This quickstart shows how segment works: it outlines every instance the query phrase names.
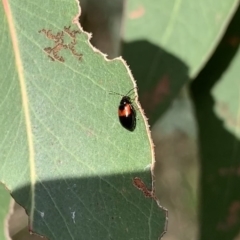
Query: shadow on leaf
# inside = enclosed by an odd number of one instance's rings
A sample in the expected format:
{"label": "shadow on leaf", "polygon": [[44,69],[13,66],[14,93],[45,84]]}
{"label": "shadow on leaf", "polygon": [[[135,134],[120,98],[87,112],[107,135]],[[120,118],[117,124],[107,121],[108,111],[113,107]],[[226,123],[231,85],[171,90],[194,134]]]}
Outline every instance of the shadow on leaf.
{"label": "shadow on leaf", "polygon": [[137,84],[139,89],[140,101],[146,114],[149,119],[151,125],[164,113],[185,83],[189,82],[188,72],[188,68],[185,63],[180,60],[173,55],[153,44],[145,40],[138,41],[127,43],[123,43],[123,57],[129,65],[134,77],[137,81]]}
{"label": "shadow on leaf", "polygon": [[[134,240],[157,239],[164,230],[165,222],[165,213],[152,198],[147,198],[133,185],[132,181],[134,177],[139,177],[144,181],[150,182],[150,171],[144,172],[109,176],[88,177],[84,178],[62,179],[38,182],[35,187],[34,196],[34,217],[33,224],[29,227],[32,231],[45,236],[52,240],[79,239],[97,239],[120,240],[130,239]],[[31,208],[31,186],[26,186],[13,192],[12,195],[16,201],[26,209],[28,213]],[[26,207],[24,203],[28,203]]]}

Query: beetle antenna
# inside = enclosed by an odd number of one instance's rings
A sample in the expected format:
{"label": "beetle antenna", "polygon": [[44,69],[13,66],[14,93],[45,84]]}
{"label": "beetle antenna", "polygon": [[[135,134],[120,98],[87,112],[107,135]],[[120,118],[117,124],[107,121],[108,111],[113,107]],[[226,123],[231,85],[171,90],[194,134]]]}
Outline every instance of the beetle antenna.
{"label": "beetle antenna", "polygon": [[133,90],[137,88],[137,86],[133,88],[127,92],[128,93],[124,95],[126,96],[130,96],[129,95]]}
{"label": "beetle antenna", "polygon": [[125,96],[129,96],[129,95],[133,90],[137,88],[138,87],[135,87],[133,88],[127,92],[128,93],[124,95],[113,91],[110,91],[109,94],[114,94],[119,95],[123,97]]}
{"label": "beetle antenna", "polygon": [[123,97],[124,95],[121,94],[113,91],[110,91],[109,94],[114,94],[119,95]]}

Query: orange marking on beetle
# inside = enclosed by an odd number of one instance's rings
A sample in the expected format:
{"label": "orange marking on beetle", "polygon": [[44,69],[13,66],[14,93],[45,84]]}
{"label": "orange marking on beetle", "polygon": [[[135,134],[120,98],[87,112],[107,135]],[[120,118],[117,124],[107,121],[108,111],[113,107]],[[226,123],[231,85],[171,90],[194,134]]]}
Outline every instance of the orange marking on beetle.
{"label": "orange marking on beetle", "polygon": [[125,109],[121,110],[119,108],[118,113],[119,117],[128,117],[132,112],[132,110],[129,104],[128,104],[123,108]]}

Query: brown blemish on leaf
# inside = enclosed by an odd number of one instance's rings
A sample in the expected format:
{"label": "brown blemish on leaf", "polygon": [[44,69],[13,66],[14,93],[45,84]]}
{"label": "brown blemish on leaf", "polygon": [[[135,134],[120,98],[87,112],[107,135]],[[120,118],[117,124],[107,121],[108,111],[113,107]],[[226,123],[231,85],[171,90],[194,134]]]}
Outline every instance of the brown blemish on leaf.
{"label": "brown blemish on leaf", "polygon": [[49,57],[51,61],[55,61],[55,59],[49,55],[47,56]]}
{"label": "brown blemish on leaf", "polygon": [[162,103],[169,94],[170,90],[170,83],[169,79],[167,75],[164,75],[160,80],[156,86],[154,86],[154,89],[150,91],[144,93],[143,96],[142,101],[144,108],[149,114],[157,108],[160,103]]}
{"label": "brown blemish on leaf", "polygon": [[44,48],[44,51],[49,54],[51,53],[52,49],[51,47],[46,47],[48,48]]}
{"label": "brown blemish on leaf", "polygon": [[64,60],[62,56],[59,57],[58,53],[62,48],[66,49],[67,47],[67,46],[61,43],[60,43],[56,45],[52,50],[54,58],[62,62],[64,62]]}
{"label": "brown blemish on leaf", "polygon": [[[67,46],[61,43],[59,43],[52,48],[47,48],[43,49],[50,55],[48,55],[50,58],[55,60],[55,59],[61,62],[65,62],[64,61],[63,57],[58,55],[58,53],[62,48],[66,49],[67,47]],[[53,57],[50,56],[51,52],[53,56]]]}
{"label": "brown blemish on leaf", "polygon": [[144,193],[145,197],[147,197],[151,198],[156,199],[154,191],[148,189],[145,184],[140,178],[136,177],[133,180],[133,185],[137,188]]}
{"label": "brown blemish on leaf", "polygon": [[[78,60],[81,60],[83,55],[82,54],[77,52],[75,48],[76,44],[77,44],[76,35],[81,33],[80,30],[70,30],[70,26],[68,27],[65,26],[63,31],[58,32],[55,34],[52,33],[52,30],[47,30],[45,29],[39,30],[39,33],[43,33],[46,37],[54,42],[54,46],[52,47],[48,47],[44,48],[44,50],[48,55],[49,58],[53,61],[57,60],[61,62],[63,62],[65,61],[63,57],[59,55],[59,52],[63,49],[69,49],[72,54],[78,58]],[[71,38],[71,42],[69,44],[65,43],[66,38],[64,38],[65,36],[65,34],[69,37]]]}
{"label": "brown blemish on leaf", "polygon": [[38,31],[40,32],[38,33],[42,33],[45,34],[46,37],[52,40],[56,43],[63,42],[63,31],[57,33],[56,35],[52,34],[52,30],[49,30],[43,29]]}
{"label": "brown blemish on leaf", "polygon": [[218,171],[219,175],[223,177],[232,176],[238,176],[236,177],[240,176],[240,166],[238,166],[236,167],[224,168],[220,168]]}
{"label": "brown blemish on leaf", "polygon": [[83,55],[84,54],[78,53],[76,52],[75,48],[74,44],[75,46],[75,43],[72,43],[68,45],[68,47],[72,53],[74,55],[79,58],[77,59],[80,60],[81,60]]}
{"label": "brown blemish on leaf", "polygon": [[64,26],[64,30],[69,36],[75,40],[76,40],[76,34],[80,34],[81,33],[80,30],[72,30],[71,32],[70,27],[71,26],[68,27]]}
{"label": "brown blemish on leaf", "polygon": [[70,27],[71,26],[67,27],[65,25],[64,30],[72,39],[71,43],[69,45],[68,43],[68,48],[72,53],[72,54],[78,58],[78,60],[81,60],[83,55],[83,54],[77,52],[75,48],[76,43],[77,45],[76,35],[81,33],[80,30],[72,30],[71,32]]}
{"label": "brown blemish on leaf", "polygon": [[236,48],[239,46],[240,42],[240,37],[238,36],[230,36],[227,38],[227,42],[231,47]]}
{"label": "brown blemish on leaf", "polygon": [[169,86],[169,80],[167,75],[164,75],[162,79],[161,79],[156,87],[154,93],[153,91],[154,103],[157,104],[158,104],[164,100],[167,95],[168,97],[170,87]]}
{"label": "brown blemish on leaf", "polygon": [[129,13],[129,18],[132,19],[136,19],[141,17],[145,14],[145,10],[143,6],[139,6],[137,9]]}
{"label": "brown blemish on leaf", "polygon": [[168,210],[162,206],[160,204],[155,194],[155,192],[154,188],[151,190],[149,190],[145,184],[140,178],[136,177],[133,180],[133,185],[138,189],[143,192],[143,193],[145,196],[146,197],[154,199],[157,203],[160,208],[165,212],[165,220],[166,218],[164,229],[159,239],[161,239],[163,235],[167,232],[168,220]]}
{"label": "brown blemish on leaf", "polygon": [[217,228],[220,230],[225,231],[227,231],[231,229],[237,225],[239,224],[240,220],[240,201],[238,200],[236,200],[232,202],[228,210],[228,213],[226,218],[223,222],[219,223]]}

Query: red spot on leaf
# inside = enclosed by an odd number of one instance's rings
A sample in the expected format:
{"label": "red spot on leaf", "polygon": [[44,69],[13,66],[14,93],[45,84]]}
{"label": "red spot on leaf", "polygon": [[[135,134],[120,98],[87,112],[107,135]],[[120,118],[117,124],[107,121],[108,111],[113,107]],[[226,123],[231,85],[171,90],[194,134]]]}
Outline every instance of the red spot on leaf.
{"label": "red spot on leaf", "polygon": [[136,10],[130,12],[129,14],[129,18],[132,19],[136,19],[142,17],[145,13],[145,8],[144,10],[143,6],[139,6]]}
{"label": "red spot on leaf", "polygon": [[240,41],[240,37],[238,36],[231,36],[227,38],[227,42],[229,46],[230,44],[230,46],[235,48],[239,46]]}
{"label": "red spot on leaf", "polygon": [[147,112],[151,112],[155,110],[156,107],[163,102],[168,95],[169,95],[170,89],[169,83],[170,83],[169,79],[167,75],[164,75],[160,80],[156,86],[152,90],[145,92],[142,96],[141,102],[143,103],[144,108]]}
{"label": "red spot on leaf", "polygon": [[162,79],[159,82],[159,83],[156,88],[154,92],[154,95],[156,103],[162,102],[164,99],[169,93],[169,81],[168,76],[164,75]]}
{"label": "red spot on leaf", "polygon": [[133,185],[137,188],[144,193],[145,197],[154,198],[154,199],[156,198],[154,193],[153,191],[148,189],[145,184],[140,178],[136,177],[133,180]]}
{"label": "red spot on leaf", "polygon": [[239,224],[240,220],[240,201],[237,200],[232,202],[228,210],[227,216],[225,220],[218,225],[218,229],[223,231],[227,231],[232,228]]}

